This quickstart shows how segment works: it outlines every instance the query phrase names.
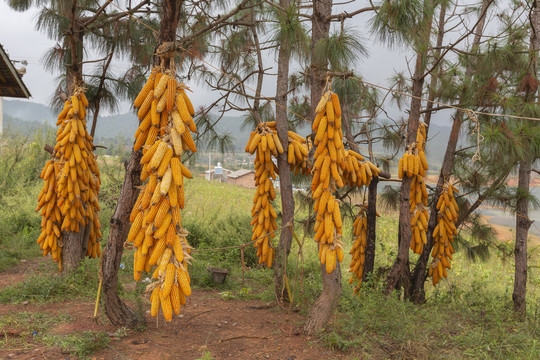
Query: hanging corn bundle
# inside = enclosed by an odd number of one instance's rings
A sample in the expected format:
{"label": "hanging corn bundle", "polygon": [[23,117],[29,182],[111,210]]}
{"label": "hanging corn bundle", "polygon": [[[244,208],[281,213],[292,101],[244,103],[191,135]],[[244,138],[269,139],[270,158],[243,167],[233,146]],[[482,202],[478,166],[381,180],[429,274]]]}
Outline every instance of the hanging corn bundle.
{"label": "hanging corn bundle", "polygon": [[309,175],[308,158],[308,154],[311,147],[311,143],[308,143],[305,138],[297,134],[292,131],[288,131],[288,162],[291,166],[291,170],[296,175],[300,174],[305,175]]}
{"label": "hanging corn bundle", "polygon": [[252,132],[246,146],[245,150],[251,154],[256,153],[255,162],[255,183],[257,187],[253,201],[252,214],[253,218],[251,222],[253,232],[252,239],[257,250],[257,254],[260,264],[265,264],[269,269],[272,265],[275,255],[275,249],[272,247],[271,240],[275,235],[275,231],[277,227],[276,219],[277,215],[272,205],[276,195],[273,183],[277,178],[278,170],[272,159],[272,155],[275,156],[283,151],[282,145],[278,138],[275,128],[275,122],[270,123],[262,123],[257,126],[256,130]]}
{"label": "hanging corn bundle", "polygon": [[37,241],[44,255],[51,253],[54,261],[59,262],[59,269],[62,270],[62,232],[79,232],[89,225],[89,234],[86,255],[93,258],[101,256],[100,241],[102,235],[100,229],[98,196],[100,185],[100,174],[94,153],[93,137],[88,134],[86,123],[86,118],[88,102],[82,88],[76,87],[71,97],[65,102],[64,107],[58,117],[57,125],[59,126],[55,145],[51,160],[47,162],[40,176],[46,181],[38,197],[38,205],[36,211],[41,210],[42,220],[42,231]]}
{"label": "hanging corn bundle", "polygon": [[342,221],[338,202],[333,194],[337,189],[345,185],[342,177],[343,171],[342,167],[345,163],[345,153],[342,140],[341,119],[341,110],[337,94],[328,91],[322,97],[316,108],[316,114],[312,128],[315,133],[314,144],[316,148],[314,155],[314,161],[312,169],[313,176],[311,188],[314,201],[314,209],[317,214],[315,226],[315,239],[319,244],[319,258],[322,264],[326,265],[326,270],[328,274],[334,271],[336,264],[336,260],[340,263],[343,259],[343,252],[341,239],[342,233]]}
{"label": "hanging corn bundle", "polygon": [[365,259],[365,251],[367,244],[367,218],[365,208],[361,207],[360,211],[353,224],[353,232],[354,240],[353,245],[350,251],[352,258],[349,271],[352,274],[349,280],[349,284],[353,284],[353,281],[357,280],[358,284],[355,289],[355,293],[356,293],[362,281]]}
{"label": "hanging corn bundle", "polygon": [[144,271],[149,273],[156,266],[152,276],[158,280],[147,287],[147,292],[151,292],[151,315],[156,317],[160,306],[166,321],[171,321],[173,312],[178,315],[186,301],[185,297],[191,295],[190,278],[188,272],[191,248],[186,239],[187,231],[182,228],[180,210],[185,206],[184,177],[192,178],[191,171],[181,162],[181,156],[184,151],[197,152],[191,133],[197,131],[192,117],[194,108],[185,91],[187,87],[183,83],[178,83],[173,72],[169,71],[162,73],[159,68],[154,68],[146,83],[133,104],[138,110],[140,124],[135,135],[134,151],[143,149],[141,178],[145,183],[130,215],[131,227],[127,240],[132,243],[136,249],[134,256],[134,277],[137,282]]}
{"label": "hanging corn bundle", "polygon": [[[356,280],[358,283],[354,290],[355,295],[359,291],[363,276],[365,257],[365,253],[367,245],[367,205],[363,205],[360,209],[359,213],[353,224],[353,234],[354,238],[353,245],[350,251],[351,257],[351,261],[349,271],[351,275],[349,282],[350,285]],[[380,217],[380,215],[377,211],[375,216]]]}
{"label": "hanging corn bundle", "polygon": [[420,255],[427,240],[426,236],[428,215],[427,204],[428,194],[425,179],[428,166],[425,154],[425,142],[426,134],[425,123],[420,122],[417,132],[416,142],[409,146],[408,150],[399,161],[398,174],[399,178],[407,176],[412,178],[410,188],[410,200],[411,228],[412,238],[410,244],[411,250]]}
{"label": "hanging corn bundle", "polygon": [[438,223],[435,228],[433,233],[434,245],[431,253],[433,260],[429,269],[429,276],[432,276],[433,283],[434,287],[442,277],[447,277],[447,269],[451,268],[452,255],[454,251],[452,244],[454,235],[457,235],[457,229],[455,225],[458,219],[458,213],[459,209],[456,201],[454,197],[454,192],[459,192],[452,184],[446,183],[440,196],[437,203],[438,217]]}
{"label": "hanging corn bundle", "polygon": [[[255,162],[255,183],[257,187],[253,201],[252,214],[253,218],[251,222],[253,232],[252,239],[256,248],[260,264],[264,264],[268,267],[272,266],[275,255],[275,250],[271,243],[277,229],[276,219],[277,215],[272,206],[272,202],[276,195],[273,183],[279,174],[278,169],[271,157],[276,157],[284,150],[275,130],[276,122],[272,121],[259,124],[251,134],[246,146],[245,151],[251,154],[256,153]],[[307,173],[307,156],[308,152],[306,140],[296,133],[289,131],[288,136],[289,143],[288,148],[288,161],[291,166],[291,171]]]}

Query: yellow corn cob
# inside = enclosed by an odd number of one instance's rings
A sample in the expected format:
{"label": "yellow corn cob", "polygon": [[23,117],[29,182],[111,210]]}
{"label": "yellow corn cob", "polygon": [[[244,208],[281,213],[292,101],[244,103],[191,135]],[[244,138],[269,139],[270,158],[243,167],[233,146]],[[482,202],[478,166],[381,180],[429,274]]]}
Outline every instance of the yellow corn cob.
{"label": "yellow corn cob", "polygon": [[165,174],[163,176],[161,184],[161,194],[164,196],[168,194],[172,179],[172,171],[170,167],[170,165],[165,172]]}
{"label": "yellow corn cob", "polygon": [[160,299],[163,315],[166,321],[169,322],[172,320],[172,311],[171,300],[169,296],[165,297],[163,295],[161,291],[160,292]]}
{"label": "yellow corn cob", "polygon": [[151,315],[152,317],[156,317],[158,314],[160,303],[159,291],[159,287],[155,287],[151,295]]}
{"label": "yellow corn cob", "polygon": [[163,74],[159,80],[159,81],[156,87],[155,86],[153,97],[156,99],[160,99],[166,89],[168,80],[169,80],[169,76],[165,74]]}
{"label": "yellow corn cob", "polygon": [[167,298],[170,294],[175,276],[176,271],[176,267],[171,263],[169,263],[166,268],[164,280],[163,285],[163,296]]}
{"label": "yellow corn cob", "polygon": [[180,288],[185,296],[191,296],[191,289],[188,277],[186,271],[184,271],[180,266],[177,270],[177,277]]}
{"label": "yellow corn cob", "polygon": [[149,110],[150,110],[154,94],[154,90],[150,90],[147,96],[144,101],[141,105],[137,113],[139,120],[141,120],[145,117]]}
{"label": "yellow corn cob", "polygon": [[155,152],[155,153],[149,163],[149,165],[150,169],[154,170],[158,168],[167,150],[167,144],[163,142],[161,142]]}
{"label": "yellow corn cob", "polygon": [[174,313],[179,316],[181,312],[181,305],[180,290],[177,284],[173,284],[172,287],[170,295],[172,308]]}
{"label": "yellow corn cob", "polygon": [[162,160],[157,170],[157,175],[160,176],[164,176],[164,175],[170,164],[170,161],[174,154],[174,152],[172,148],[168,147]]}
{"label": "yellow corn cob", "polygon": [[166,105],[167,111],[171,111],[174,105],[175,101],[177,87],[177,83],[175,79],[172,77],[168,79],[167,90],[167,103]]}
{"label": "yellow corn cob", "polygon": [[139,108],[142,104],[143,102],[146,98],[149,92],[153,89],[154,85],[155,74],[153,72],[149,77],[147,81],[139,93],[137,97],[134,102],[134,106],[135,108]]}

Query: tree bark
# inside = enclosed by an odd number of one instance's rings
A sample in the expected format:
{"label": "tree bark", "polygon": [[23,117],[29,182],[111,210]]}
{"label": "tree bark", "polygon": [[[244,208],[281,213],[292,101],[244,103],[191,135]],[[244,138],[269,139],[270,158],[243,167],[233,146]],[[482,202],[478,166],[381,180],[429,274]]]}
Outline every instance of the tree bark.
{"label": "tree bark", "polygon": [[[287,259],[290,252],[292,241],[292,227],[294,224],[294,209],[295,205],[292,188],[292,181],[290,169],[288,162],[288,130],[287,107],[287,97],[290,54],[290,44],[281,43],[279,48],[278,61],[278,69],[276,95],[276,128],[278,136],[283,148],[284,152],[278,155],[277,162],[279,171],[280,191],[282,206],[282,225],[284,226],[281,230],[274,266],[274,278],[275,294],[279,302],[288,301],[288,293],[285,288],[283,279],[286,274]],[[280,0],[280,6],[283,8],[289,8],[289,0]],[[290,224],[291,226],[285,226],[286,224]]]}
{"label": "tree bark", "polygon": [[526,294],[527,272],[527,245],[528,231],[532,223],[528,216],[528,204],[529,188],[531,169],[531,162],[529,158],[520,161],[518,183],[518,194],[519,198],[517,202],[516,211],[516,229],[515,252],[515,280],[513,293],[512,297],[514,305],[514,311],[524,318],[526,314]]}
{"label": "tree bark", "polygon": [[[82,56],[83,32],[80,26],[78,16],[78,4],[77,0],[72,0],[70,4],[64,10],[65,16],[70,20],[70,26],[69,30],[66,34],[66,41],[71,58],[71,64],[68,64],[66,70],[66,88],[68,96],[72,96],[74,88],[78,85],[82,84]],[[91,224],[79,227],[79,232],[62,231],[62,241],[63,245],[62,252],[62,272],[69,273],[79,268],[81,262],[86,255],[90,233],[90,228]]]}
{"label": "tree bark", "polygon": [[[405,176],[401,182],[398,245],[398,254],[389,274],[386,281],[386,294],[390,294],[397,286],[399,281],[409,281],[405,279],[409,271],[409,249],[411,238],[410,213],[410,205],[409,207],[411,177]],[[427,54],[425,50],[417,53],[415,71],[412,81],[412,93],[413,97],[411,101],[410,113],[408,122],[407,141],[407,146],[410,146],[415,141],[419,123],[421,106],[421,97],[423,88],[424,80],[423,74],[426,66],[425,58]],[[408,292],[408,287],[404,290]]]}
{"label": "tree bark", "polygon": [[310,88],[311,92],[310,96],[311,102],[311,118],[315,118],[315,109],[322,95],[322,92],[326,84],[326,76],[327,64],[326,59],[323,55],[317,56],[315,49],[319,41],[326,39],[329,36],[330,22],[328,18],[332,12],[332,0],[314,0],[313,3],[312,26],[312,40],[311,47],[312,61],[310,69]]}
{"label": "tree bark", "polygon": [[141,185],[140,175],[141,171],[140,161],[142,153],[140,150],[131,154],[130,158],[126,161],[125,166],[126,173],[120,196],[114,213],[110,221],[110,232],[109,239],[102,255],[102,268],[101,266],[103,284],[102,288],[103,294],[105,312],[112,324],[119,326],[132,326],[140,322],[144,322],[144,318],[140,319],[135,315],[134,311],[127,306],[119,297],[117,292],[118,272],[122,258],[124,242],[126,240],[130,225],[129,216],[140,191],[138,187]]}
{"label": "tree bark", "polygon": [[[132,326],[140,321],[126,304],[122,302],[118,296],[116,289],[118,278],[118,270],[123,252],[123,245],[130,227],[129,216],[139,191],[136,187],[141,184],[140,177],[141,168],[140,164],[141,152],[132,153],[127,163],[125,178],[114,215],[111,219],[111,226],[107,245],[103,253],[102,271],[105,311],[110,321],[116,325]],[[162,7],[160,31],[158,37],[158,45],[175,40],[182,0],[162,0]],[[160,56],[154,56],[154,64],[160,64]],[[169,68],[171,62],[163,63],[164,70]]]}
{"label": "tree bark", "polygon": [[[425,293],[424,284],[428,275],[427,269],[427,265],[433,245],[433,232],[437,224],[437,212],[436,205],[437,201],[432,201],[430,209],[430,213],[426,235],[427,240],[419,259],[412,273],[412,276],[410,281],[411,287],[410,291],[411,299],[414,303],[420,303],[425,301]],[[442,191],[444,183],[449,180],[453,169],[455,157],[455,153],[464,116],[463,112],[458,111],[455,116],[445,154],[441,168],[437,186],[433,195],[433,199],[438,199]],[[472,45],[472,50],[475,51],[478,49],[483,32],[487,12],[486,8],[491,4],[490,0],[483,0],[482,8],[480,14],[484,14],[479,20],[475,30],[475,34]],[[466,70],[466,77],[469,78],[473,76],[475,66],[471,65]],[[465,90],[463,90],[460,98],[465,97]]]}
{"label": "tree bark", "polygon": [[310,312],[304,328],[305,332],[310,335],[324,328],[331,318],[333,312],[337,306],[342,289],[341,282],[341,274],[339,264],[337,262],[336,269],[330,274],[326,274],[326,265],[321,265],[322,280],[323,288],[321,295],[314,304]]}
{"label": "tree bark", "polygon": [[368,188],[368,197],[367,220],[367,236],[365,254],[364,270],[362,280],[364,283],[373,272],[375,259],[376,237],[376,220],[377,188],[379,180],[378,177],[373,177]]}
{"label": "tree bark", "polygon": [[[430,122],[432,115],[432,110],[434,105],[433,101],[435,100],[436,94],[436,88],[438,80],[438,75],[440,72],[441,65],[432,72],[430,76],[430,82],[428,90],[428,101],[426,105],[426,111],[424,119],[426,126],[426,137],[429,130]],[[444,27],[445,23],[446,11],[446,6],[442,5],[440,10],[436,44],[437,49],[434,53],[434,59],[438,59],[441,53],[441,49],[445,31]]]}
{"label": "tree bark", "polygon": [[[314,50],[318,42],[328,37],[330,25],[329,17],[332,12],[332,0],[313,0],[312,28],[312,42],[311,47],[312,53],[311,76],[310,82],[311,88],[311,110],[312,118],[314,118],[316,106],[322,95],[322,92],[326,84],[326,79],[325,72],[327,65],[325,58],[317,56]],[[341,271],[338,263],[334,270],[331,274],[327,274],[325,265],[321,265],[321,269],[323,289],[321,295],[315,303],[310,312],[306,323],[304,329],[307,334],[312,334],[324,327],[330,319],[334,310],[337,306],[339,298],[341,294]]]}

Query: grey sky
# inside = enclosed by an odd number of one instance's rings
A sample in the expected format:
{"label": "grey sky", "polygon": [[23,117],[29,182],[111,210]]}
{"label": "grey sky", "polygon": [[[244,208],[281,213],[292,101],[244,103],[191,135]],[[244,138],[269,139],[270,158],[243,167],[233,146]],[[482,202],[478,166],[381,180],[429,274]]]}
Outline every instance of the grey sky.
{"label": "grey sky", "polygon": [[[29,11],[21,13],[11,10],[4,0],[0,0],[0,42],[13,60],[28,60],[27,71],[24,80],[32,95],[32,101],[47,105],[55,87],[55,77],[59,74],[52,74],[48,72],[41,66],[40,61],[44,53],[55,44],[42,33],[35,30],[35,18],[37,11],[34,7]],[[412,52],[405,53],[403,49],[390,49],[371,40],[365,24],[373,14],[368,12],[355,17],[347,23],[363,35],[369,55],[366,59],[359,59],[354,71],[363,76],[365,80],[382,85],[386,84],[389,77],[397,71],[407,71],[407,62],[412,60]],[[191,100],[197,105],[207,104],[219,95],[204,88],[199,88],[194,84],[186,84],[195,90]],[[351,10],[370,5],[367,0],[359,0],[344,6],[334,6],[334,14],[344,9]],[[272,78],[264,82],[263,95],[272,96],[275,92],[275,83]],[[113,72],[120,73],[127,69],[130,64],[116,60],[111,65]],[[120,114],[129,111],[131,106],[124,102],[119,109]],[[266,65],[275,67],[276,65],[271,56]],[[442,117],[440,113],[436,118],[448,118],[450,114]],[[396,108],[390,107],[391,111],[395,112]],[[91,60],[92,54],[86,60]]]}
{"label": "grey sky", "polygon": [[[24,80],[32,95],[31,101],[47,104],[54,90],[55,78],[58,74],[51,74],[41,66],[40,61],[44,53],[56,43],[48,39],[45,34],[35,30],[35,17],[38,10],[34,9],[22,13],[11,10],[4,0],[0,0],[0,44],[2,44],[12,60],[28,60],[27,71]],[[404,57],[397,51],[390,51],[384,48],[374,47],[369,40],[367,46],[370,52],[370,57],[359,61],[357,71],[362,74],[368,80],[382,84],[392,73],[394,69],[403,69]],[[200,104],[208,102],[209,98],[215,98],[205,89],[200,89],[193,94],[193,101]],[[362,25],[368,19],[369,15],[361,15],[351,21],[358,30],[363,30]],[[128,63],[115,60],[112,69],[118,72],[127,68]],[[265,87],[265,95],[272,96],[275,89],[270,85]],[[124,103],[119,112],[124,112],[128,110],[128,105]],[[358,1],[356,6],[365,6],[361,4],[368,1]],[[17,68],[22,65],[16,64]]]}

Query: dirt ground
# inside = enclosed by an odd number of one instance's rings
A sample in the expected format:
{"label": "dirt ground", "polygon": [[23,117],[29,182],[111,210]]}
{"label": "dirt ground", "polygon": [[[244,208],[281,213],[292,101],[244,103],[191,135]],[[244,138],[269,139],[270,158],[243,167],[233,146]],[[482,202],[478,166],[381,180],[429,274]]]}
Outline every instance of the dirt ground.
{"label": "dirt ground", "polygon": [[[334,352],[323,346],[318,338],[306,336],[300,332],[306,317],[294,312],[290,312],[277,308],[273,304],[255,300],[223,299],[218,291],[194,291],[192,297],[182,309],[182,313],[167,324],[160,318],[159,323],[147,313],[146,318],[148,327],[142,332],[128,330],[122,337],[114,337],[118,329],[110,324],[104,314],[100,314],[99,323],[93,321],[94,303],[71,301],[41,305],[26,304],[18,305],[0,305],[0,317],[17,312],[36,312],[47,313],[53,316],[67,314],[71,317],[68,322],[62,322],[51,327],[46,333],[63,335],[85,330],[106,331],[111,337],[111,342],[109,347],[92,355],[94,359],[183,359],[187,360],[198,359],[206,352],[211,354],[214,359],[258,359],[291,360],[347,359],[355,355],[350,353]],[[75,359],[58,347],[48,347],[33,339],[31,335],[22,335],[20,328],[1,329],[0,346],[0,360],[9,359]],[[27,274],[37,268],[44,259],[33,259],[9,271],[0,273],[0,287],[23,280]],[[5,341],[21,336],[26,336],[26,345],[20,348],[5,346]]]}

